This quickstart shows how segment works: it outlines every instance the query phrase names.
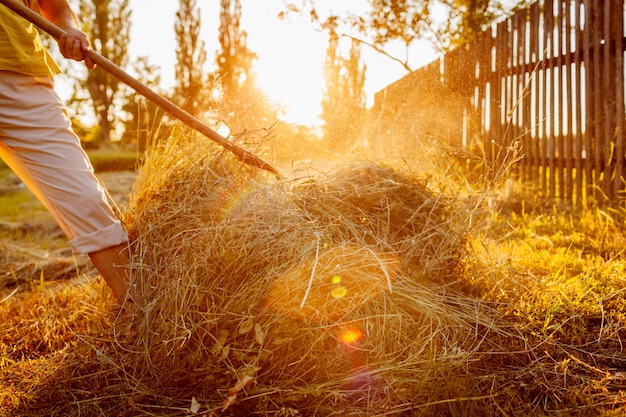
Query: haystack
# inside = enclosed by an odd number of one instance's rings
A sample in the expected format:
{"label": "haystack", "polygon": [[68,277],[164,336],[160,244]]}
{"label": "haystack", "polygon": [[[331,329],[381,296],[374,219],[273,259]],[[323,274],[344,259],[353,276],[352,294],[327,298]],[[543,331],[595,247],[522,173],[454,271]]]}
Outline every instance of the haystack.
{"label": "haystack", "polygon": [[465,208],[428,188],[427,182],[416,175],[377,163],[356,163],[315,178],[300,178],[276,181],[261,176],[225,154],[208,154],[201,140],[179,138],[147,158],[135,186],[130,207],[123,216],[133,239],[134,315],[130,324],[135,337],[129,342],[127,322],[116,324],[119,339],[111,359],[98,359],[117,370],[108,380],[125,386],[116,391],[118,415],[188,414],[221,415],[413,415],[469,407],[460,399],[480,396],[484,388],[469,370],[497,347],[480,345],[498,339],[497,316],[472,298],[450,294],[464,254],[462,220]]}

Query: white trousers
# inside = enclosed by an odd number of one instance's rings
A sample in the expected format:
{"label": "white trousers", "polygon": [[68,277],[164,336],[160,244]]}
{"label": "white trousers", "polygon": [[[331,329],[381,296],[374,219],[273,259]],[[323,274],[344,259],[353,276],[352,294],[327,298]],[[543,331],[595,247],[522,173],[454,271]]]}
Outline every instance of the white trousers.
{"label": "white trousers", "polygon": [[92,166],[77,137],[74,133],[64,105],[54,90],[53,80],[45,77],[34,77],[7,71],[0,71],[0,156],[51,213],[67,237],[74,252],[79,253],[90,253],[127,242],[127,235],[120,222],[115,216],[109,204],[104,190],[95,176]]}

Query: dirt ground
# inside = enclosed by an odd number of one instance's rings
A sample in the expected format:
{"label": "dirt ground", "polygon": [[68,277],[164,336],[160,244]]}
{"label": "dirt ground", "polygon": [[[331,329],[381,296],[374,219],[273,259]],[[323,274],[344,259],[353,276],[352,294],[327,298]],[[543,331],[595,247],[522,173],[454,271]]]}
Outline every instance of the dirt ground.
{"label": "dirt ground", "polygon": [[[97,176],[105,186],[117,204],[127,204],[129,195],[131,191],[137,173],[133,171],[117,171],[115,172],[106,172],[98,173]],[[4,177],[0,177],[0,194],[5,194],[24,187],[23,183],[19,179],[15,174],[11,173]]]}
{"label": "dirt ground", "polygon": [[[95,272],[85,255],[73,255],[68,242],[52,217],[31,194],[27,192],[27,200],[20,203],[21,212],[17,218],[8,220],[0,217],[0,289],[33,280],[44,279],[48,281],[74,277],[80,273],[89,275]],[[128,207],[130,195],[136,175],[134,171],[103,172],[97,175],[109,194],[113,202],[122,210]],[[0,196],[23,190],[24,185],[13,173],[0,177]]]}

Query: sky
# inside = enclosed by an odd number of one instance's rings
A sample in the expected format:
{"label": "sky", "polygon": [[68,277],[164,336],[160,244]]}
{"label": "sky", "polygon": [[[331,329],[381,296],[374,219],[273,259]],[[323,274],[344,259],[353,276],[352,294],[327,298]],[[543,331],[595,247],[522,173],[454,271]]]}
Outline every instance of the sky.
{"label": "sky", "polygon": [[[259,85],[273,99],[280,102],[288,112],[282,116],[284,120],[311,126],[319,123],[318,119],[323,86],[322,69],[327,43],[326,34],[319,32],[305,17],[293,16],[291,21],[281,21],[276,16],[284,6],[284,0],[241,0],[242,10],[241,28],[248,33],[248,48],[257,53],[256,72]],[[146,0],[131,0],[132,18],[131,40],[129,47],[131,60],[137,56],[147,55],[151,64],[160,67],[163,88],[170,88],[173,84],[176,44],[174,32],[175,15],[179,2],[175,0],[151,0],[146,8]],[[401,65],[379,55],[364,46],[362,55],[367,64],[366,83],[368,106],[372,104],[374,93],[405,75],[406,71]],[[212,70],[218,46],[219,10],[219,0],[197,0],[201,13],[201,35],[206,44],[208,70]],[[345,2],[334,0],[316,0],[316,5],[321,12],[325,11],[341,12],[347,3],[353,12],[364,8],[367,2],[363,0],[352,0]],[[435,59],[435,52],[427,48],[422,48],[412,53],[411,67],[417,68]],[[404,52],[397,51],[403,57]]]}
{"label": "sky", "polygon": [[[328,41],[325,34],[316,30],[315,26],[305,17],[292,15],[290,21],[279,20],[277,16],[284,7],[285,0],[240,0],[242,7],[241,28],[248,33],[248,48],[257,54],[259,59],[255,63],[257,82],[273,101],[280,103],[285,112],[281,117],[284,121],[312,127],[319,126],[324,83],[322,70]],[[132,12],[129,51],[129,62],[134,62],[138,56],[148,56],[150,64],[159,68],[161,76],[161,88],[168,89],[173,88],[176,57],[176,43],[174,29],[175,15],[179,4],[178,0],[129,0]],[[368,108],[373,104],[374,94],[407,74],[406,70],[399,64],[363,45],[361,56],[367,66],[365,90]],[[197,0],[201,13],[201,34],[207,53],[206,71],[213,71],[215,58],[218,49],[219,9],[219,0]],[[347,4],[353,13],[366,9],[367,0],[314,0],[321,17],[330,11],[340,14],[345,11]],[[436,53],[424,42],[409,52],[409,63],[412,69],[416,69],[436,59]],[[71,84],[67,79],[72,74],[63,74],[58,77],[57,90],[63,100],[71,97]],[[403,47],[387,48],[394,56],[403,57],[407,54]],[[129,74],[136,76],[128,69]]]}

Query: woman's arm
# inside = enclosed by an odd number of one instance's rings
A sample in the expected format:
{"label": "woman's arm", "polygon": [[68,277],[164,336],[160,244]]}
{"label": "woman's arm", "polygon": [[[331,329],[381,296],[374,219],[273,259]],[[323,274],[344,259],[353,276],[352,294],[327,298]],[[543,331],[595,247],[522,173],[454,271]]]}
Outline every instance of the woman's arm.
{"label": "woman's arm", "polygon": [[91,69],[96,66],[85,53],[91,48],[90,42],[87,36],[80,28],[79,21],[66,0],[39,0],[39,7],[43,16],[48,20],[58,26],[67,33],[58,38],[59,50],[64,57],[78,61],[85,61],[86,66]]}

